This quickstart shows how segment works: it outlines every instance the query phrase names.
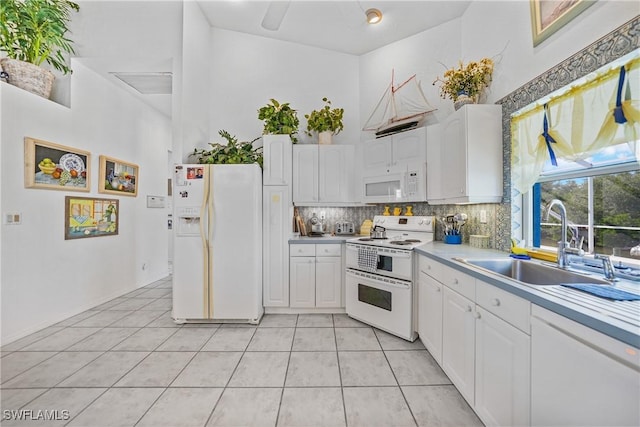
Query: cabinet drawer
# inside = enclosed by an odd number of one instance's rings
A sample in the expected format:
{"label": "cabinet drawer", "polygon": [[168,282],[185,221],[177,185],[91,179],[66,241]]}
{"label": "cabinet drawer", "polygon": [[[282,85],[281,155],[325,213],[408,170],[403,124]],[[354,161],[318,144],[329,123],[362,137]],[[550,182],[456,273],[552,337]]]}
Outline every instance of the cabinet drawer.
{"label": "cabinet drawer", "polygon": [[317,257],[330,256],[342,256],[342,251],[341,244],[317,244],[315,249],[315,253]]}
{"label": "cabinet drawer", "polygon": [[475,302],[475,278],[469,275],[452,268],[442,265],[443,273],[443,281],[442,283],[474,302]]}
{"label": "cabinet drawer", "polygon": [[443,265],[440,263],[430,258],[423,256],[419,256],[419,267],[420,271],[435,279],[440,282],[444,282],[443,271]]}
{"label": "cabinet drawer", "polygon": [[290,248],[290,256],[293,257],[316,256],[316,245],[312,244],[292,244]]}
{"label": "cabinet drawer", "polygon": [[476,303],[484,308],[488,311],[528,334],[530,334],[530,302],[491,285],[478,280],[476,283]]}

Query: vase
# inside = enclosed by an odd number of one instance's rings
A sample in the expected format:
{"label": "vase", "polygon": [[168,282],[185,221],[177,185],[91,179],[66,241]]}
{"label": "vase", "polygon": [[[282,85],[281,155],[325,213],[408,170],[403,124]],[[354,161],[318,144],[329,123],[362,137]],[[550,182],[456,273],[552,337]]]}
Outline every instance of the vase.
{"label": "vase", "polygon": [[318,132],[319,144],[332,144],[332,138],[333,132],[331,131]]}
{"label": "vase", "polygon": [[475,99],[473,97],[469,96],[467,92],[465,91],[459,91],[457,95],[457,97],[454,102],[454,107],[456,111],[460,109],[463,105],[469,104],[473,104],[475,103]]}

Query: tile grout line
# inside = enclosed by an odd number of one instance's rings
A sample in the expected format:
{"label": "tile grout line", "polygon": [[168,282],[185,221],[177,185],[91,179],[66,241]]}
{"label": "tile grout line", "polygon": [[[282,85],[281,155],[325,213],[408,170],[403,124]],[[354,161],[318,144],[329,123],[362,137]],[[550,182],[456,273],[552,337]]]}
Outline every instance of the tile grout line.
{"label": "tile grout line", "polygon": [[287,365],[286,367],[282,385],[280,398],[277,412],[276,413],[275,423],[276,427],[278,426],[278,422],[282,404],[283,397],[285,389],[286,381],[292,353],[296,334],[298,327],[297,325],[300,318],[299,315],[296,315],[296,321],[294,327],[294,331],[291,342],[289,351],[289,355],[287,359]]}
{"label": "tile grout line", "polygon": [[332,314],[332,318],[334,325],[334,339],[336,347],[336,358],[337,362],[338,372],[340,383],[340,389],[343,407],[343,418],[346,426],[348,426],[347,416],[346,411],[346,404],[344,396],[344,387],[342,378],[342,374],[340,364],[339,352],[337,340],[337,335],[335,329],[335,318]]}

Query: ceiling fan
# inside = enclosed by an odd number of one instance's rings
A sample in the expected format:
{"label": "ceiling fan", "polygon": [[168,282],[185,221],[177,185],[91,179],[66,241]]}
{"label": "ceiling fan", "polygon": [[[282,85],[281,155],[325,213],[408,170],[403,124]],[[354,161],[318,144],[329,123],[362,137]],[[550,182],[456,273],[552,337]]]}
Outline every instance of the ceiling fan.
{"label": "ceiling fan", "polygon": [[267,30],[274,31],[278,30],[282,22],[289,7],[291,0],[286,0],[284,1],[271,1],[266,12],[261,24],[263,28]]}

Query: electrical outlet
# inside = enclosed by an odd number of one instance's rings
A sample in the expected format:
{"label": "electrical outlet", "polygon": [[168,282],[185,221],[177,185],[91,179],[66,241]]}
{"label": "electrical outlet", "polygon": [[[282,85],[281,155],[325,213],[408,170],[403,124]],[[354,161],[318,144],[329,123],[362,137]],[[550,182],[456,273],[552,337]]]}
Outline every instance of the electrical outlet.
{"label": "electrical outlet", "polygon": [[320,217],[323,221],[325,218],[325,211],[321,211],[320,213]]}
{"label": "electrical outlet", "polygon": [[480,210],[480,223],[485,224],[487,223],[487,215],[486,210]]}

